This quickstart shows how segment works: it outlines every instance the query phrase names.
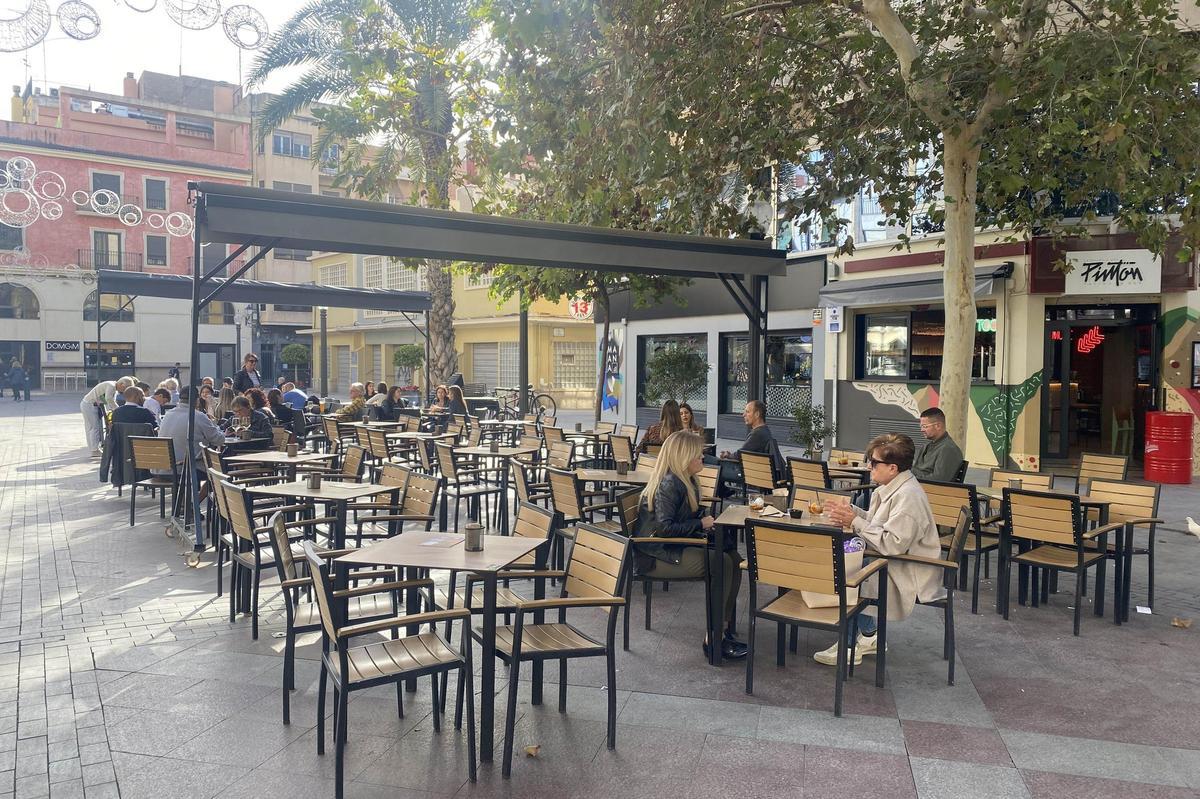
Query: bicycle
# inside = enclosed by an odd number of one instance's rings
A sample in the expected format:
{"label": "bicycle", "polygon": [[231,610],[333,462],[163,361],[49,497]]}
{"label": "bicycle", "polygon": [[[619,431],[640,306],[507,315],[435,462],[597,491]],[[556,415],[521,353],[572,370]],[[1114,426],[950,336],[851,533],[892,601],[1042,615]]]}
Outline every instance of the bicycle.
{"label": "bicycle", "polygon": [[[520,390],[516,387],[496,387],[492,390],[496,396],[499,407],[496,414],[496,418],[502,421],[519,421],[523,418],[519,406]],[[529,413],[534,415],[539,422],[546,416],[552,417],[556,415],[556,403],[552,396],[546,393],[534,393],[533,385],[529,384],[526,389]]]}

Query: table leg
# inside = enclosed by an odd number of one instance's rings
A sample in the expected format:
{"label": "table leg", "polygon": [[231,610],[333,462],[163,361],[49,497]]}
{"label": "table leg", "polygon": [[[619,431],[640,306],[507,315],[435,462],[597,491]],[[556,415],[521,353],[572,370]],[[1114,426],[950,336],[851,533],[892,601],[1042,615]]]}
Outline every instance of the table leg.
{"label": "table leg", "polygon": [[491,762],[493,758],[495,671],[497,577],[495,572],[487,572],[483,574],[484,580],[483,586],[484,590],[482,616],[482,640],[481,699],[479,717],[480,730],[479,743],[479,756],[481,762]]}
{"label": "table leg", "polygon": [[[1104,608],[1107,550],[1107,536],[1104,536],[1104,556],[1097,565],[1097,577],[1094,601],[1094,615],[1103,617]],[[1102,506],[1099,512],[1099,525],[1104,526],[1107,522],[1108,517],[1107,508]],[[1119,599],[1120,590],[1118,581],[1114,586],[1115,601]],[[1113,612],[1116,613],[1116,607]]]}
{"label": "table leg", "polygon": [[333,533],[333,549],[343,549],[345,545],[346,532],[347,508],[348,502],[342,501],[335,502],[335,527]]}
{"label": "table leg", "polygon": [[[1134,540],[1133,535],[1134,530],[1133,525],[1126,525],[1124,533],[1124,562],[1121,609],[1123,621],[1129,621],[1129,615],[1131,588],[1132,561]],[[1151,526],[1148,531],[1153,535],[1153,527]]]}
{"label": "table leg", "polygon": [[[405,612],[409,615],[414,615],[420,613],[420,596],[417,588],[410,588],[405,590]],[[420,570],[416,568],[406,568],[404,576],[406,580],[418,579]],[[417,678],[412,678],[405,681],[406,692],[415,693],[417,689]],[[414,636],[420,633],[420,625],[408,625],[405,632],[407,636]]]}
{"label": "table leg", "polygon": [[498,462],[503,464],[501,470],[500,493],[497,512],[498,520],[498,528],[501,535],[508,535],[508,519],[509,501],[508,496],[509,474],[509,461],[506,459],[498,459]]}

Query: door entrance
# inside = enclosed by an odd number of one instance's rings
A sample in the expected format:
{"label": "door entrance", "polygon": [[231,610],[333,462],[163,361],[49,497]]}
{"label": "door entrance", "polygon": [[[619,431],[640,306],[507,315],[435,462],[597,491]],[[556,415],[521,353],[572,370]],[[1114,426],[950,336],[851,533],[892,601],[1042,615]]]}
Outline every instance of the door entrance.
{"label": "door entrance", "polygon": [[1139,461],[1143,447],[1145,412],[1155,409],[1159,351],[1156,305],[1127,306],[1048,307],[1045,334],[1042,446],[1042,459],[1078,461],[1083,452],[1123,454]]}

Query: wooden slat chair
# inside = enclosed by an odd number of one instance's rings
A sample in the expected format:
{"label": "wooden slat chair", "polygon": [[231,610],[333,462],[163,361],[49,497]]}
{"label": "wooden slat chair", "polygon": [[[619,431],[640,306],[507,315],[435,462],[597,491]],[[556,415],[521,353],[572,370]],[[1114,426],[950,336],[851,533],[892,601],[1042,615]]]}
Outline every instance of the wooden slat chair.
{"label": "wooden slat chair", "polygon": [[279,451],[286,451],[289,444],[294,441],[294,435],[288,428],[277,426],[272,428],[272,436],[274,448]]}
{"label": "wooden slat chair", "polygon": [[536,421],[526,418],[522,425],[522,435],[524,436],[537,437],[540,441],[542,437]]}
{"label": "wooden slat chair", "polygon": [[477,425],[472,425],[467,432],[467,445],[469,446],[476,447],[482,445],[483,441],[482,432],[482,428]]}
{"label": "wooden slat chair", "polygon": [[796,457],[787,457],[790,485],[816,489],[832,489],[832,485],[829,466],[826,462],[818,460],[812,460]]}
{"label": "wooden slat chair", "polygon": [[595,515],[602,512],[607,516],[601,523],[607,527],[615,529],[620,526],[611,523],[611,516],[620,511],[617,502],[587,503],[587,496],[598,496],[604,492],[585,492],[582,483],[573,471],[549,468],[546,470],[551,494],[551,507],[559,513],[560,519],[559,535],[552,542],[551,561],[555,568],[560,568],[564,560],[565,540],[574,538],[572,526],[582,522],[596,522]]}
{"label": "wooden slat chair", "polygon": [[[1122,534],[1129,549],[1124,564],[1116,560],[1116,542],[1109,542],[1106,549],[1107,557],[1113,559],[1115,564],[1116,581],[1122,593],[1118,597],[1118,607],[1122,610],[1116,621],[1122,621],[1129,604],[1128,589],[1133,556],[1147,556],[1147,606],[1153,609],[1155,564],[1154,560],[1155,526],[1165,522],[1157,517],[1161,486],[1156,484],[1124,482],[1093,477],[1090,481],[1088,497],[1110,501],[1108,512],[1108,523],[1122,523],[1125,528]],[[1133,537],[1139,528],[1144,529],[1147,535],[1146,545],[1136,546]]]}
{"label": "wooden slat chair", "polygon": [[624,462],[632,468],[636,465],[636,458],[631,439],[621,435],[610,435],[608,439],[610,446],[614,463]]}
{"label": "wooden slat chair", "polygon": [[963,459],[951,479],[951,482],[958,483],[964,483],[966,478],[967,472],[969,468],[969,461]]}
{"label": "wooden slat chair", "polygon": [[468,504],[468,519],[479,518],[481,508],[485,526],[490,516],[487,498],[494,498],[496,502],[500,502],[500,484],[486,479],[494,473],[484,468],[465,465],[459,462],[459,457],[451,445],[438,441],[435,446],[441,477],[443,503],[454,502],[454,514],[453,531],[459,531],[460,506],[464,499]]}
{"label": "wooden slat chair", "polygon": [[552,444],[565,441],[564,431],[560,428],[551,425],[544,422],[541,431],[545,446],[549,453]]}
{"label": "wooden slat chair", "polygon": [[[429,531],[436,520],[441,482],[438,478],[420,473],[397,464],[386,465],[380,479],[382,484],[402,485],[398,503],[386,503],[386,507],[372,502],[372,513],[358,520],[360,527],[358,535],[363,538],[384,538],[403,533],[406,523],[416,523],[418,529]],[[376,525],[375,531],[361,529],[363,525]],[[377,527],[386,523],[386,531]]]}
{"label": "wooden slat chair", "polygon": [[943,552],[953,547],[953,531],[957,522],[958,510],[964,506],[972,508],[972,514],[970,534],[960,550],[959,590],[966,590],[968,576],[966,567],[968,556],[973,556],[975,561],[971,582],[971,613],[977,615],[981,567],[981,561],[1000,546],[999,531],[995,524],[1003,520],[1000,516],[981,518],[979,512],[980,505],[974,485],[921,480],[921,484],[929,501],[930,507],[939,530]]}
{"label": "wooden slat chair", "polygon": [[[295,644],[297,635],[321,631],[319,608],[311,599],[311,581],[309,575],[300,573],[302,568],[307,569],[307,562],[294,549],[283,514],[277,513],[271,517],[268,526],[277,557],[275,563],[282,589],[286,623],[282,696],[283,700],[283,724],[290,724],[290,692],[295,689],[294,678]],[[350,574],[350,581],[356,583],[366,580],[384,579],[386,583],[372,585],[344,594],[348,618],[356,622],[371,621],[396,615],[398,607],[396,592],[411,587],[432,590],[432,580],[415,580],[402,583],[391,582],[395,571],[385,569],[369,571],[363,570]],[[332,559],[351,550],[317,550],[323,559]],[[305,589],[310,601],[301,601],[301,589]]]}
{"label": "wooden slat chair", "polygon": [[642,447],[642,451],[641,458],[648,456],[652,458],[657,458],[662,448],[662,444],[647,444]]}
{"label": "wooden slat chair", "polygon": [[[846,588],[857,588],[868,578],[875,574],[879,588],[876,669],[876,687],[884,687],[887,622],[886,593],[886,560],[878,557],[852,575],[846,575],[842,531],[828,527],[783,525],[750,518],[747,523],[747,544],[750,604],[748,644],[749,650],[746,660],[746,694],[753,694],[756,620],[774,621],[777,626],[776,658],[778,667],[785,666],[786,629],[803,627],[836,632],[838,636],[838,657],[835,681],[834,716],[841,716],[843,686],[848,670],[852,673],[856,641],[850,640],[851,622],[872,602],[860,595],[853,604],[847,601]],[[804,601],[802,590],[838,597],[838,606],[813,608]],[[779,595],[760,608],[758,601],[759,583],[777,586]]]}
{"label": "wooden slat chair", "polygon": [[865,456],[861,451],[838,448],[831,448],[828,462],[830,476],[836,488],[843,489],[866,482],[865,476],[855,472],[839,471],[840,461],[845,460],[848,464],[857,463],[862,464],[865,460]]}
{"label": "wooden slat chair", "polygon": [[955,665],[954,592],[958,581],[957,575],[963,546],[969,538],[973,522],[974,512],[970,506],[963,505],[960,509],[950,536],[950,545],[946,552],[946,558],[929,558],[907,554],[885,556],[889,562],[904,562],[934,566],[943,569],[944,586],[946,593],[944,597],[927,602],[918,600],[917,604],[937,608],[943,610],[943,658],[948,661],[947,685],[954,685]]}
{"label": "wooden slat chair", "polygon": [[348,503],[347,510],[350,516],[348,523],[353,523],[356,527],[355,546],[360,546],[364,537],[369,539],[385,537],[389,537],[395,533],[395,525],[388,523],[386,532],[379,532],[378,529],[364,531],[364,526],[378,524],[381,520],[376,517],[380,515],[402,513],[402,506],[411,471],[395,463],[386,463],[381,467],[376,483],[396,489],[392,493],[361,501]]}
{"label": "wooden slat chair", "polygon": [[738,454],[742,470],[744,493],[753,490],[769,495],[778,487],[783,487],[787,485],[787,481],[779,478],[775,475],[772,457],[768,454],[752,453],[739,450]]}
{"label": "wooden slat chair", "polygon": [[615,422],[597,421],[594,425],[595,432],[605,434],[613,434],[617,433],[618,424]]}
{"label": "wooden slat chair", "polygon": [[542,427],[557,427],[557,416],[543,415],[541,418],[540,423]]}
{"label": "wooden slat chair", "polygon": [[1096,479],[1108,481],[1125,481],[1128,477],[1129,456],[1120,455],[1111,455],[1092,453],[1083,453],[1076,477],[1076,491],[1081,492],[1086,490],[1091,480]]}
{"label": "wooden slat chair", "polygon": [[514,458],[510,460],[510,467],[515,494],[519,503],[528,503],[538,505],[547,506],[551,498],[548,483],[536,484],[531,483],[529,476],[532,467],[527,466]]}
{"label": "wooden slat chair", "polygon": [[[498,627],[496,634],[496,656],[510,667],[502,772],[504,778],[511,776],[511,770],[521,662],[526,661],[542,662],[549,660],[559,660],[559,712],[566,712],[567,663],[570,658],[605,657],[607,667],[607,749],[614,750],[616,741],[616,690],[615,635],[618,609],[624,604],[623,593],[628,567],[628,539],[618,533],[607,532],[583,523],[579,526],[567,568],[557,574],[563,578],[561,597],[522,601],[515,609],[515,624]],[[568,608],[600,608],[608,616],[604,641],[593,638],[567,622]],[[540,615],[549,610],[558,610],[558,622],[525,622],[529,614]],[[470,685],[465,691],[469,697]]]}
{"label": "wooden slat chair", "polygon": [[[1082,603],[1082,591],[1087,569],[1097,568],[1096,613],[1102,615],[1104,578],[1108,535],[1124,529],[1124,523],[1117,522],[1085,531],[1085,522],[1078,497],[1004,488],[1003,507],[1005,522],[1001,530],[1000,548],[1001,602],[1004,619],[1008,619],[1010,601],[1009,580],[1012,562],[1029,566],[1042,571],[1042,602],[1048,599],[1048,579],[1051,571],[1067,571],[1076,575],[1073,634],[1079,636]],[[1011,546],[1016,539],[1033,545],[1032,549],[1011,555]],[[1035,579],[1032,604],[1037,607],[1039,591]],[[1099,540],[1100,552],[1089,546],[1089,542]]]}
{"label": "wooden slat chair", "polygon": [[[251,594],[249,603],[252,621],[252,639],[258,639],[259,596],[262,572],[266,569],[273,567],[276,556],[269,527],[258,527],[253,507],[244,485],[223,481],[219,484],[226,517],[232,533],[231,540],[230,613],[229,622],[234,623],[240,598],[240,570],[245,569],[251,571]],[[301,529],[311,536],[317,524],[336,522],[332,517],[316,517],[284,523],[288,530]],[[299,543],[295,542],[293,556],[299,556]]]}
{"label": "wooden slat chair", "polygon": [[1013,470],[992,469],[989,475],[989,486],[994,489],[1005,489],[1010,487],[1010,480],[1021,480],[1021,490],[1032,491],[1050,491],[1053,487],[1053,474],[1037,472],[1029,472]]}
{"label": "wooden slat chair", "polygon": [[[719,465],[710,465],[703,467],[696,477],[701,493],[700,502],[716,510],[724,501],[716,495],[719,483]],[[638,464],[639,468],[645,468],[644,460],[647,456],[642,456]]]}
{"label": "wooden slat chair", "polygon": [[639,432],[639,426],[635,424],[621,424],[616,432],[620,435],[629,439],[631,443],[636,442]]}
{"label": "wooden slat chair", "polygon": [[358,483],[362,482],[366,464],[367,450],[356,444],[347,445],[344,449],[340,468],[336,470],[328,470],[324,468],[310,469],[306,471],[321,471],[323,480]]}
{"label": "wooden slat chair", "polygon": [[853,492],[821,489],[800,485],[793,485],[789,491],[788,504],[789,509],[801,510],[811,512],[812,506],[817,505],[823,506],[831,501],[844,502],[853,498]]}
{"label": "wooden slat chair", "polygon": [[[175,459],[172,439],[143,436],[127,436],[126,441],[129,448],[131,464],[134,470],[149,470],[153,473],[149,477],[135,482],[130,486],[130,526],[134,526],[136,498],[139,488],[146,488],[159,493],[160,505],[160,518],[166,518],[166,496],[169,489],[172,493],[173,504],[178,493],[180,481],[180,474]],[[153,471],[165,472],[168,474],[154,474]]]}
{"label": "wooden slat chair", "polygon": [[[437,622],[458,620],[469,624],[470,613],[467,609],[434,611],[396,616],[370,622],[348,623],[341,596],[335,591],[326,560],[310,542],[304,542],[304,551],[321,619],[322,637],[321,669],[318,696],[317,752],[324,755],[325,737],[325,708],[327,676],[333,683],[335,758],[335,798],[344,799],[344,759],[348,722],[349,696],[351,692],[395,683],[399,697],[401,682],[430,675],[433,695],[433,726],[435,733],[440,733],[442,715],[438,698],[440,674],[454,670],[465,683],[467,715],[468,773],[472,783],[477,779],[472,650],[471,636],[465,636],[462,652],[456,652],[433,628]],[[351,639],[376,633],[391,632],[426,624],[430,625],[429,631],[352,646]]]}
{"label": "wooden slat chair", "polygon": [[640,454],[638,458],[638,466],[639,470],[649,470],[653,468],[657,461],[658,454],[647,451]]}

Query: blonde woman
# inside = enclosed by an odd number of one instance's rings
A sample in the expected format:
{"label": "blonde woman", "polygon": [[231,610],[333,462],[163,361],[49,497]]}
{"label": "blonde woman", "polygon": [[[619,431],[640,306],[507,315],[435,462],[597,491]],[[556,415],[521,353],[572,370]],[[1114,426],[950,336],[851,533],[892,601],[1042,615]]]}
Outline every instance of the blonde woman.
{"label": "blonde woman", "polygon": [[219,420],[233,413],[233,401],[236,395],[232,387],[227,386],[223,386],[219,394],[216,409],[213,417]]}
{"label": "blonde woman", "polygon": [[[702,469],[703,438],[693,433],[678,430],[667,437],[642,495],[639,512],[638,535],[657,537],[693,537],[704,539],[716,522],[701,501],[696,476]],[[748,646],[734,638],[729,628],[741,580],[740,567],[741,558],[736,550],[723,552],[719,549],[667,544],[644,544],[638,546],[636,568],[641,575],[653,578],[696,578],[715,573],[723,567],[725,577],[724,594],[719,601],[712,590],[713,616],[723,619],[725,632],[721,646],[724,658],[737,659],[746,657]],[[707,656],[709,643],[706,638],[703,647]]]}

